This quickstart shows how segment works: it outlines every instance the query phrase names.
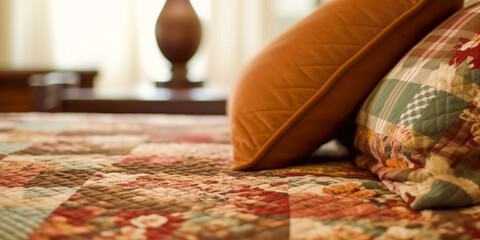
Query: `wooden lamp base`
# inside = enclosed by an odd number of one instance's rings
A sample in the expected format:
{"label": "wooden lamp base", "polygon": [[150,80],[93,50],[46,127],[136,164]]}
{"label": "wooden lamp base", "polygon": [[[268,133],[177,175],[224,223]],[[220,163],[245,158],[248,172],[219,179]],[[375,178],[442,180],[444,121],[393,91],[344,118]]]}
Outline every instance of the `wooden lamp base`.
{"label": "wooden lamp base", "polygon": [[158,87],[168,88],[179,89],[193,88],[202,87],[204,82],[200,81],[194,82],[189,80],[187,76],[187,70],[186,63],[172,63],[172,67],[171,70],[172,74],[172,78],[168,81],[164,82],[155,82],[157,88]]}
{"label": "wooden lamp base", "polygon": [[167,0],[157,20],[155,32],[158,46],[165,58],[169,60],[172,65],[171,71],[173,76],[168,82],[156,82],[156,87],[175,88],[193,88],[202,86],[203,82],[193,82],[188,80],[187,75],[187,63],[195,53],[199,46],[201,38],[201,23],[189,0]]}
{"label": "wooden lamp base", "polygon": [[174,81],[176,82],[168,81],[166,82],[155,82],[155,86],[161,88],[181,89],[198,88],[203,86],[203,82],[193,82],[189,81],[185,82],[180,82]]}

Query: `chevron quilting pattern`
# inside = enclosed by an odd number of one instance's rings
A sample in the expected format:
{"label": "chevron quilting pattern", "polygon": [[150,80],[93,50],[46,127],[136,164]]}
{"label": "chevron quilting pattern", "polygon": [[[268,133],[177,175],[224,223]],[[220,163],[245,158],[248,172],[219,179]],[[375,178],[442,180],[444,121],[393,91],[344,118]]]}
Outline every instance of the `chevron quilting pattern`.
{"label": "chevron quilting pattern", "polygon": [[[248,65],[240,77],[234,95],[230,100],[232,129],[232,140],[234,148],[235,169],[260,169],[284,166],[309,153],[322,143],[330,139],[342,122],[346,120],[380,78],[421,35],[422,29],[426,29],[460,6],[461,0],[449,1],[447,5],[438,0],[400,0],[368,0],[364,1],[346,0],[338,0],[326,4],[300,22],[269,45]],[[416,21],[417,11],[422,13],[421,20]],[[405,36],[412,41],[405,41]]]}

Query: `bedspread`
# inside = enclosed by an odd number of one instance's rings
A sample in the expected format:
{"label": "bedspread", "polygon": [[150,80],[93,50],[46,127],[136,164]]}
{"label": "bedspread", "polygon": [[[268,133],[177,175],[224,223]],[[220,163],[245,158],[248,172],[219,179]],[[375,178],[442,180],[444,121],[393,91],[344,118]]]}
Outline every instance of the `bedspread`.
{"label": "bedspread", "polygon": [[231,171],[232,159],[228,122],[224,116],[111,115],[91,114],[25,114],[0,114],[0,239],[240,239],[476,239],[480,239],[480,207],[453,209],[414,211],[367,171],[357,168],[348,160],[314,157],[289,168],[253,172]]}

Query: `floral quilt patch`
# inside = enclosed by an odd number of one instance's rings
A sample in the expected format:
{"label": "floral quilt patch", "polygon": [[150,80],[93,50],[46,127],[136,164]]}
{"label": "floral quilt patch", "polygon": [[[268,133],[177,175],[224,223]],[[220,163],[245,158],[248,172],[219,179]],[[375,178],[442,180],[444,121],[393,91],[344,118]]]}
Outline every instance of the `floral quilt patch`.
{"label": "floral quilt patch", "polygon": [[[297,166],[263,171],[232,171],[231,149],[226,116],[111,115],[91,114],[29,114],[0,114],[0,126],[5,126],[0,135],[0,144],[3,148],[0,158],[0,239],[116,239],[120,240],[141,239],[294,239],[478,239],[480,235],[480,208],[416,211],[411,208],[372,174],[355,166],[351,160],[314,157]],[[52,132],[51,128],[35,127],[49,122],[64,123],[61,131]]]}

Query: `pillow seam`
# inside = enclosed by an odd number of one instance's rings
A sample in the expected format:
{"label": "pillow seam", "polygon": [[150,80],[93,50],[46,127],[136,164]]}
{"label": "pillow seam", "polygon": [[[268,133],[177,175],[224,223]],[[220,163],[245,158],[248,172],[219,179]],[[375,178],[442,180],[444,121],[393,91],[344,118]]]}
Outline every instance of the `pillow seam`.
{"label": "pillow seam", "polygon": [[246,164],[234,167],[234,170],[240,170],[249,168],[255,166],[261,159],[265,155],[271,150],[280,139],[283,136],[290,131],[293,125],[297,124],[299,120],[305,116],[309,109],[310,109],[319,102],[326,94],[327,90],[333,88],[337,81],[333,81],[339,78],[351,67],[355,65],[360,61],[361,57],[368,54],[368,50],[373,49],[379,45],[383,39],[389,36],[389,33],[403,25],[410,17],[415,15],[429,3],[433,0],[425,0],[419,2],[414,5],[407,11],[406,11],[395,19],[389,24],[376,36],[357,52],[344,64],[332,74],[322,87],[317,90],[315,94],[292,115],[272,136],[256,153],[251,159],[254,159]]}

